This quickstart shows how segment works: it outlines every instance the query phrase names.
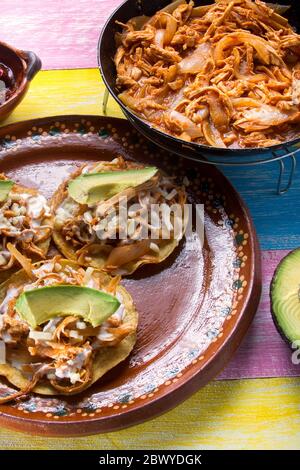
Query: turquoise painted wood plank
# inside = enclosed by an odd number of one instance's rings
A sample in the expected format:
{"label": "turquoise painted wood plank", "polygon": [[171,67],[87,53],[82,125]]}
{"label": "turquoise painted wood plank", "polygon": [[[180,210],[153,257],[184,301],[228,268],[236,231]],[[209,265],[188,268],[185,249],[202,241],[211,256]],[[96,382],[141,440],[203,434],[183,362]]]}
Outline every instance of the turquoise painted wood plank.
{"label": "turquoise painted wood plank", "polygon": [[[298,156],[298,167],[295,173],[294,182],[292,187],[287,194],[280,196],[276,195],[276,188],[279,171],[279,166],[278,162],[253,167],[231,168],[220,168],[233,184],[240,193],[250,210],[252,215],[259,238],[261,249],[270,250],[292,249],[300,246],[300,161]],[[290,165],[287,161],[287,167]]]}

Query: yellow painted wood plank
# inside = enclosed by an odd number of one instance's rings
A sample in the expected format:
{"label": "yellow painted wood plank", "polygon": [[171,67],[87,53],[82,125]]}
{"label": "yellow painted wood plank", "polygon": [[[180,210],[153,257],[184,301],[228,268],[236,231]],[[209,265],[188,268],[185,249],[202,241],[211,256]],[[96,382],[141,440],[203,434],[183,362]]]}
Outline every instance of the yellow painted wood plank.
{"label": "yellow painted wood plank", "polygon": [[[0,125],[4,125],[13,122],[40,117],[65,114],[87,114],[98,115],[102,114],[102,100],[104,89],[98,69],[83,69],[79,70],[70,70],[42,71],[35,77],[26,96],[22,102],[9,118]],[[119,107],[111,97],[108,104],[107,115],[118,117],[123,117]]]}
{"label": "yellow painted wood plank", "polygon": [[261,379],[234,381],[214,381],[177,408],[149,422],[121,431],[95,436],[68,439],[64,438],[59,439],[39,437],[27,437],[22,434],[1,429],[0,434],[0,449],[97,449],[101,450],[114,449],[257,449],[300,449],[300,378],[294,379],[277,379]]}

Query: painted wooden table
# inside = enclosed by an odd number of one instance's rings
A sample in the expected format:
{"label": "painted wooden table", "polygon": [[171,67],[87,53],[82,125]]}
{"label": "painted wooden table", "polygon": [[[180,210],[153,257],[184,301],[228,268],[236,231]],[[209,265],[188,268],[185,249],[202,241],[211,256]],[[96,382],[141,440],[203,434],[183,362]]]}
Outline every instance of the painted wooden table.
{"label": "painted wooden table", "polygon": [[[174,410],[154,420],[123,431],[90,437],[66,439],[56,439],[27,436],[0,428],[0,449],[178,449],[300,449],[300,366],[292,366],[290,352],[276,331],[271,320],[268,294],[270,279],[279,260],[290,250],[300,245],[300,164],[297,171],[294,184],[288,194],[280,197],[274,193],[279,167],[276,163],[254,168],[226,169],[225,173],[240,192],[250,209],[257,229],[263,254],[263,294],[258,312],[247,336],[232,361],[218,378]],[[96,49],[99,32],[110,12],[119,4],[121,0],[26,0],[1,0],[0,39],[22,49],[31,49],[39,54],[43,62],[43,69],[34,80],[27,97],[7,122],[58,114],[101,114],[101,105],[104,88],[97,68]],[[108,108],[108,115],[123,117],[118,107],[110,98]]]}

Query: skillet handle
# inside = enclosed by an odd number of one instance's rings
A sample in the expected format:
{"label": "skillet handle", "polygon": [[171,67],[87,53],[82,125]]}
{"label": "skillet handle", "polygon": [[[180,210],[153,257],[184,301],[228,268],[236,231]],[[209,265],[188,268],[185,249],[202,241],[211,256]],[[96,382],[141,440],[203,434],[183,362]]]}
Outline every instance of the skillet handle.
{"label": "skillet handle", "polygon": [[42,66],[42,64],[41,60],[34,52],[30,51],[22,51],[22,56],[25,61],[27,65],[27,67],[25,73],[26,77],[28,81],[31,81],[37,73],[38,73]]}
{"label": "skillet handle", "polygon": [[[294,151],[290,151],[286,145],[284,148],[287,152],[282,158],[278,160],[279,162],[279,166],[280,170],[277,185],[277,195],[282,195],[288,192],[288,191],[292,185],[295,173],[296,167],[296,155],[300,152],[300,148],[296,148]],[[288,173],[285,166],[285,159],[290,159],[290,167],[287,184],[285,186],[283,182],[285,173]],[[272,154],[276,156],[275,152]]]}

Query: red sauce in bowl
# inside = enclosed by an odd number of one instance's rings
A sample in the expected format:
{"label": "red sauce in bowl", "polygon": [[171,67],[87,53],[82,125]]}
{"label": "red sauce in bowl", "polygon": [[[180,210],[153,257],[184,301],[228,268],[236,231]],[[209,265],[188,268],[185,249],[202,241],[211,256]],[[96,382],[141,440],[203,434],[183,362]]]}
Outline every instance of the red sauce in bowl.
{"label": "red sauce in bowl", "polygon": [[16,88],[16,84],[13,72],[10,68],[2,63],[0,63],[0,105],[4,104],[12,95],[15,92]]}

